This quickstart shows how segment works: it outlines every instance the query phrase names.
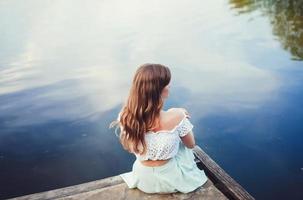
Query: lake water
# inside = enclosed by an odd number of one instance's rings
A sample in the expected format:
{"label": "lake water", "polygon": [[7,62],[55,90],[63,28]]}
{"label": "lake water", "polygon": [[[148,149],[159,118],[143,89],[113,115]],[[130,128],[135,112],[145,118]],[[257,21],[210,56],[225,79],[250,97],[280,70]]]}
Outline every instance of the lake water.
{"label": "lake water", "polygon": [[229,174],[257,199],[303,199],[303,26],[303,0],[286,0],[282,1],[264,0],[160,1],[123,1],[111,0],[103,1],[53,0],[35,1],[1,0],[0,5],[0,199],[24,195],[97,180],[131,170],[131,164],[136,158],[123,150],[112,129],[108,129],[109,123],[115,119],[128,92],[133,74],[139,65],[148,62],[161,63],[170,67],[172,74],[171,93],[165,104],[165,109],[172,107],[184,107],[190,112],[197,144],[207,153]]}

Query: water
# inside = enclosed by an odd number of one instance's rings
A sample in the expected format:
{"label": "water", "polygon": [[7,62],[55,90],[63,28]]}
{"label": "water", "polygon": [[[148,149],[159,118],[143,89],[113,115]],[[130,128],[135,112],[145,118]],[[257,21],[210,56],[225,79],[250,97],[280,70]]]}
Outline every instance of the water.
{"label": "water", "polygon": [[261,0],[169,1],[70,1],[30,1],[5,0],[0,2],[0,190],[1,199],[39,192],[100,179],[131,170],[131,165],[135,158],[123,150],[112,130],[108,130],[109,123],[115,119],[128,92],[133,74],[139,65],[146,62],[162,63],[169,66],[172,72],[171,96],[165,103],[165,109],[172,107],[184,107],[190,112],[197,143],[229,174],[257,199],[302,199],[303,173],[303,89],[303,6],[300,0],[289,0],[279,1]]}

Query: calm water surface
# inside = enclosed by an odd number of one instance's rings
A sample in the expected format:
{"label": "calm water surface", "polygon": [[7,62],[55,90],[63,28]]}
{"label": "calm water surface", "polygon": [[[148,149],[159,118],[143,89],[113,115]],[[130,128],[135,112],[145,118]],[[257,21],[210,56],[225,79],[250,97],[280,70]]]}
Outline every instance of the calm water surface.
{"label": "calm water surface", "polygon": [[197,143],[227,172],[257,199],[303,199],[303,0],[289,0],[277,1],[267,0],[161,1],[98,1],[56,0],[34,1],[2,0],[0,6],[0,199],[8,198],[78,184],[111,176],[131,170],[131,165],[135,158],[123,150],[112,130],[108,130],[109,123],[115,119],[128,93],[132,77],[138,65],[147,62],[161,63],[169,66],[172,72],[172,80],[170,97],[165,104],[165,109],[172,107],[185,107],[190,112]]}

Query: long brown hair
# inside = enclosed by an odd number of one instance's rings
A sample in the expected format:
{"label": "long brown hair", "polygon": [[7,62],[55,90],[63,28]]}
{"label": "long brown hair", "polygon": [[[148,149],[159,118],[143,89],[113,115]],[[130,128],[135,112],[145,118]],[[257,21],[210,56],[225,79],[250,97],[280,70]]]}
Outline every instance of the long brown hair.
{"label": "long brown hair", "polygon": [[[135,73],[126,103],[123,106],[119,114],[120,120],[113,121],[110,125],[110,128],[120,125],[121,129],[120,136],[119,135],[120,141],[125,150],[136,153],[143,154],[146,152],[146,144],[144,139],[145,133],[158,125],[159,115],[164,103],[161,94],[165,86],[166,86],[170,83],[171,77],[170,69],[166,66],[159,64],[146,63],[139,66]],[[140,150],[139,146],[144,147]]]}

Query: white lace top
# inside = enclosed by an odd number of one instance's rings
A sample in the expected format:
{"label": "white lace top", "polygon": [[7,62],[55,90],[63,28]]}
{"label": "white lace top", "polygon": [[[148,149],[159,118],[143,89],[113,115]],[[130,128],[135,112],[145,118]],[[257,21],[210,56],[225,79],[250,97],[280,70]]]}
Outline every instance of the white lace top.
{"label": "white lace top", "polygon": [[[179,144],[181,141],[180,137],[182,137],[189,133],[193,128],[194,127],[187,117],[185,113],[186,112],[183,112],[184,116],[182,120],[171,130],[163,130],[155,132],[151,131],[147,132],[145,135],[145,140],[147,147],[147,151],[145,155],[143,155],[135,154],[138,160],[165,160],[174,157],[177,153],[179,148]],[[120,116],[119,114],[118,119],[118,121]]]}

